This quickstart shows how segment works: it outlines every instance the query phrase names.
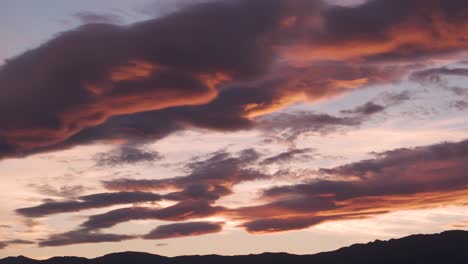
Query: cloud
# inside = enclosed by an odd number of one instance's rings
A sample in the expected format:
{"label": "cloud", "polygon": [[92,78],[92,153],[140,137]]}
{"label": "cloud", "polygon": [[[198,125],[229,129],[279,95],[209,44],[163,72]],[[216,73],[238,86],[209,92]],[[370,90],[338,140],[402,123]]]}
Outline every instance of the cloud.
{"label": "cloud", "polygon": [[298,158],[298,156],[307,159],[311,159],[311,156],[307,154],[310,153],[314,151],[315,150],[310,148],[306,148],[304,149],[292,149],[288,151],[278,154],[278,155],[267,158],[262,161],[261,164],[266,165],[276,164],[281,163],[288,162],[294,159]]}
{"label": "cloud", "polygon": [[66,198],[74,198],[79,195],[83,193],[86,189],[84,186],[80,185],[66,185],[56,188],[48,184],[44,184],[42,185],[29,185],[32,187],[36,189],[38,193],[49,196],[61,197]]}
{"label": "cloud", "polygon": [[468,87],[464,87],[456,85],[450,83],[448,77],[468,77],[468,68],[458,68],[441,67],[437,68],[432,68],[419,71],[412,73],[410,77],[410,80],[417,82],[423,85],[432,84],[442,88],[454,94],[458,98],[453,102],[451,103],[451,107],[459,110],[463,110],[466,108],[466,104],[468,104]]}
{"label": "cloud", "polygon": [[[200,160],[193,160],[185,165],[190,171],[189,175],[165,179],[151,180],[118,179],[102,182],[107,189],[121,192],[81,197],[81,201],[59,202],[49,202],[35,207],[19,209],[16,211],[24,216],[37,217],[55,213],[62,213],[88,209],[106,207],[117,204],[127,204],[165,200],[176,201],[176,204],[162,208],[136,206],[114,210],[101,214],[92,216],[81,225],[84,229],[93,230],[111,227],[117,224],[133,220],[146,220],[153,219],[171,221],[184,221],[190,219],[208,217],[222,213],[226,208],[212,205],[220,198],[231,194],[233,186],[242,182],[268,178],[268,176],[255,170],[246,168],[259,160],[259,155],[254,149],[247,149],[239,152],[234,156],[224,151],[216,152],[207,158]],[[143,193],[140,191],[162,191],[167,192],[169,189],[174,191],[161,195],[150,193]]]}
{"label": "cloud", "polygon": [[468,108],[468,101],[462,100],[457,100],[453,102],[452,102],[450,106],[456,109],[460,110],[464,110]]}
{"label": "cloud", "polygon": [[297,25],[308,32],[308,41],[299,41],[295,46],[283,48],[290,58],[302,59],[333,58],[338,60],[362,58],[372,61],[413,61],[417,59],[425,58],[440,54],[455,53],[466,49],[468,44],[462,36],[468,29],[465,14],[467,8],[463,0],[431,0],[427,1],[419,0],[399,0],[394,1],[378,0],[368,1],[363,5],[348,7],[339,7],[328,9],[315,26],[310,26],[310,21],[305,21]]}
{"label": "cloud", "polygon": [[[170,221],[184,221],[190,219],[207,217],[219,214],[225,210],[225,207],[212,205],[220,198],[231,194],[233,186],[242,182],[268,178],[269,176],[249,167],[259,160],[260,156],[254,149],[247,149],[239,152],[235,155],[222,151],[215,152],[205,159],[192,160],[184,165],[189,171],[189,175],[165,179],[151,180],[118,179],[102,182],[108,190],[119,191],[112,193],[101,193],[79,197],[75,199],[62,201],[48,201],[33,207],[17,209],[18,214],[28,217],[41,217],[54,214],[74,212],[117,205],[157,202],[163,200],[175,201],[175,204],[163,208],[136,206],[118,209],[98,215],[91,216],[82,226],[85,230],[95,230],[110,227],[128,221],[154,219]],[[150,191],[161,191],[166,194],[155,194]]]}
{"label": "cloud", "polygon": [[263,117],[259,120],[258,127],[261,131],[264,131],[266,135],[278,135],[288,140],[292,140],[296,138],[300,135],[309,132],[323,134],[331,133],[344,128],[349,128],[361,126],[362,120],[359,118],[334,116],[327,114],[301,111],[303,112],[284,113],[274,114]]}
{"label": "cloud", "polygon": [[152,2],[144,7],[143,9],[139,10],[141,13],[146,14],[151,16],[168,14],[176,12],[181,9],[188,8],[195,6],[202,3],[212,2],[216,2],[218,0],[174,0],[170,1],[162,1]]}
{"label": "cloud", "polygon": [[316,172],[320,178],[293,185],[278,186],[265,190],[262,199],[269,202],[262,205],[232,209],[236,216],[247,221],[242,225],[249,231],[256,233],[279,231],[305,228],[324,221],[340,220],[367,217],[398,210],[415,209],[451,204],[466,204],[468,180],[465,173],[468,168],[468,140],[454,143],[444,143],[422,147],[394,150],[376,154],[375,158],[328,169],[321,169]]}
{"label": "cloud", "polygon": [[26,240],[16,239],[12,240],[0,241],[0,249],[4,249],[11,245],[27,245],[34,244],[34,242]]}
{"label": "cloud", "polygon": [[114,205],[139,203],[150,202],[156,202],[162,199],[160,195],[152,193],[136,192],[119,192],[117,193],[101,193],[78,197],[74,200],[56,201],[48,201],[37,206],[25,208],[17,209],[16,212],[21,215],[28,217],[41,217],[54,214],[73,212],[98,208],[108,207]]}
{"label": "cloud", "polygon": [[259,219],[254,220],[241,225],[243,227],[250,233],[259,234],[263,234],[277,232],[287,230],[296,230],[303,229],[320,223],[324,220],[319,217],[315,218],[287,218],[285,219],[281,218]]}
{"label": "cloud", "polygon": [[442,67],[438,68],[433,68],[419,71],[412,73],[410,79],[418,82],[425,83],[441,83],[445,80],[443,78],[446,76],[468,77],[468,68],[455,68]]}
{"label": "cloud", "polygon": [[[235,5],[216,3],[205,4],[160,18],[122,27],[108,24],[88,24],[62,34],[39,47],[12,59],[2,66],[0,74],[0,86],[9,99],[2,96],[0,112],[16,113],[12,115],[1,115],[2,130],[0,136],[8,141],[8,145],[21,153],[55,145],[69,138],[83,129],[101,124],[111,116],[163,109],[175,106],[206,104],[217,96],[217,85],[234,77],[244,79],[261,71],[269,57],[268,50],[257,45],[258,39],[276,25],[270,23],[279,15],[272,11],[280,7],[274,5],[266,6],[266,16],[258,17],[254,15],[258,8],[256,3],[241,1]],[[235,19],[241,12],[245,18],[254,19],[255,23],[244,24]],[[29,78],[18,78],[25,75]]]}
{"label": "cloud", "polygon": [[208,234],[217,233],[222,230],[222,223],[206,222],[190,222],[186,223],[183,223],[164,225],[159,226],[143,237],[146,239],[163,239],[176,238],[190,236],[196,236]]}
{"label": "cloud", "polygon": [[[114,210],[101,214],[92,216],[82,224],[83,228],[93,230],[111,227],[124,222],[135,220],[150,220],[183,221],[191,219],[213,216],[225,211],[225,207],[212,205],[220,198],[231,194],[233,186],[242,182],[266,179],[270,176],[248,167],[259,161],[261,155],[252,149],[247,149],[239,152],[235,155],[222,151],[215,152],[205,159],[193,160],[184,165],[189,171],[188,175],[165,179],[117,179],[103,182],[104,187],[110,190],[117,191],[121,193],[100,194],[94,195],[93,199],[88,198],[83,202],[76,201],[66,202],[49,202],[35,207],[19,209],[16,211],[23,215],[34,217],[42,216],[48,214],[69,212],[91,208],[106,207],[112,205],[119,204],[165,200],[174,201],[178,203],[166,207],[160,208],[136,206]],[[103,203],[100,198],[104,195],[118,196],[118,200],[106,198]],[[149,193],[139,193],[143,191],[147,192],[156,191],[161,191],[167,194],[159,195]],[[134,195],[134,199],[130,199]]]}
{"label": "cloud", "polygon": [[[247,167],[259,159],[259,155],[254,149],[248,149],[237,153],[236,157],[224,151],[214,153],[208,158],[204,160],[190,162],[185,165],[190,171],[189,175],[165,179],[145,179],[141,180],[127,179],[118,179],[107,181],[103,181],[103,184],[107,189],[117,191],[154,191],[168,189],[202,188],[206,189],[200,185],[207,186],[208,189],[215,190],[217,186],[222,187],[230,187],[235,184],[246,181],[251,181],[268,177],[260,172]],[[191,190],[186,190],[187,194]],[[200,187],[193,187],[195,185]]]}
{"label": "cloud", "polygon": [[118,15],[107,13],[109,14],[104,14],[87,11],[82,11],[75,14],[74,13],[74,18],[75,18],[83,24],[95,24],[99,23],[108,24],[120,24],[124,22],[123,18]]}
{"label": "cloud", "polygon": [[101,214],[92,216],[82,224],[82,227],[88,229],[92,230],[111,227],[116,225],[122,223],[134,220],[154,220],[177,221],[183,221],[191,219],[201,218],[213,216],[222,213],[225,209],[220,206],[213,206],[208,202],[201,200],[188,200],[186,201],[181,201],[174,205],[162,208],[140,207],[133,207],[118,209]]}
{"label": "cloud", "polygon": [[468,227],[468,221],[462,221],[460,222],[454,223],[450,225],[450,228],[459,229],[467,229]]}
{"label": "cloud", "polygon": [[[136,206],[126,207],[91,216],[79,226],[79,230],[55,236],[59,245],[66,243],[73,244],[77,235],[79,241],[106,241],[113,239],[106,236],[101,240],[100,230],[133,220],[158,220],[176,222],[156,229],[145,237],[158,239],[203,233],[213,230],[220,230],[212,226],[198,229],[185,221],[216,216],[238,222],[239,226],[251,233],[257,234],[304,229],[324,222],[365,218],[396,211],[427,208],[448,205],[466,206],[468,179],[465,172],[468,168],[468,141],[450,143],[442,143],[412,148],[404,148],[373,154],[373,158],[330,168],[324,168],[314,171],[308,170],[309,176],[300,179],[308,179],[294,184],[270,187],[264,190],[255,205],[231,208],[216,204],[220,198],[232,193],[232,189],[236,184],[257,179],[271,179],[271,175],[257,174],[244,174],[245,167],[260,165],[271,158],[280,162],[311,151],[306,149],[293,150],[262,160],[257,152],[250,149],[238,152],[236,156],[222,151],[214,153],[206,158],[192,160],[185,165],[190,170],[187,176],[156,180],[140,180],[120,179],[103,183],[107,188],[120,191],[130,190],[134,192],[99,194],[79,197],[74,201],[48,202],[35,207],[18,209],[18,213],[31,217],[38,217],[61,212],[71,212],[93,208],[99,208],[119,204],[130,204],[163,200],[176,202],[166,207]],[[148,191],[163,190],[163,195],[135,192],[142,189]],[[288,179],[288,171],[281,171],[283,179]],[[310,181],[310,174],[316,177]],[[290,175],[293,180],[298,175]]]}
{"label": "cloud", "polygon": [[39,242],[39,247],[53,247],[71,245],[77,244],[94,243],[115,242],[119,242],[123,241],[137,238],[137,236],[125,235],[113,234],[109,234],[97,232],[93,232],[88,230],[81,230],[77,230],[59,234],[52,235],[46,239]]}
{"label": "cloud", "polygon": [[164,195],[164,199],[175,201],[181,201],[193,199],[211,201],[215,201],[221,198],[221,197],[229,195],[233,193],[229,186],[215,185],[211,185],[200,183],[193,183],[195,184],[190,184],[185,187],[182,191],[178,191],[174,192]]}
{"label": "cloud", "polygon": [[245,149],[234,156],[224,151],[216,152],[205,159],[188,162],[185,166],[190,171],[188,175],[165,179],[118,179],[102,182],[105,188],[115,191],[172,191],[162,196],[162,199],[178,202],[174,205],[162,208],[135,207],[119,209],[99,215],[92,216],[83,225],[88,228],[98,228],[109,227],[126,221],[152,219],[179,221],[216,215],[226,210],[221,206],[212,206],[216,201],[222,197],[232,194],[233,186],[242,182],[269,178],[258,170],[247,168],[259,159],[259,155],[254,149]]}
{"label": "cloud", "polygon": [[0,157],[18,157],[40,152],[57,150],[97,141],[108,142],[117,139],[125,141],[138,137],[147,140],[157,140],[175,131],[195,127],[229,131],[253,127],[252,118],[277,111],[297,101],[326,99],[361,87],[397,81],[433,58],[466,50],[467,44],[463,32],[467,31],[464,0],[399,0],[395,1],[377,0],[354,6],[330,6],[321,1],[259,0],[235,0],[231,1],[212,1],[192,5],[158,18],[123,26],[107,24],[87,24],[59,35],[39,47],[9,60],[0,68],[0,113],[9,113],[0,115]]}
{"label": "cloud", "polygon": [[98,153],[94,158],[96,161],[96,165],[101,167],[106,166],[114,166],[131,165],[143,163],[152,163],[160,160],[164,158],[162,155],[155,151],[145,149],[145,148],[140,146],[126,145],[122,145],[117,148],[107,152],[102,153]]}
{"label": "cloud", "polygon": [[256,124],[254,128],[264,132],[265,136],[271,138],[292,141],[304,133],[312,133],[322,135],[351,130],[349,129],[357,128],[369,121],[376,115],[382,113],[389,108],[397,106],[413,98],[407,90],[399,93],[386,93],[382,94],[370,101],[351,109],[347,109],[340,111],[341,115],[332,115],[324,113],[320,113],[309,111],[294,111],[275,113],[262,116],[256,119]]}
{"label": "cloud", "polygon": [[[104,233],[88,229],[83,228],[68,232],[52,235],[45,239],[41,239],[38,244],[41,247],[54,247],[79,244],[94,243],[99,243],[118,242],[140,238],[140,236],[134,235],[125,235]],[[148,239],[163,239],[180,237],[201,235],[220,232],[222,228],[222,223],[206,222],[193,222],[189,223],[173,224],[160,226],[141,238]],[[22,243],[24,242],[19,240],[17,242],[11,241],[7,243]],[[32,244],[32,242],[24,241],[25,244]]]}
{"label": "cloud", "polygon": [[341,113],[348,114],[352,114],[371,115],[385,110],[385,107],[381,105],[377,104],[373,102],[367,102],[367,103],[361,106],[359,106],[353,109],[340,111],[342,112]]}
{"label": "cloud", "polygon": [[400,92],[394,93],[389,92],[383,93],[383,94],[381,98],[382,103],[388,108],[389,107],[399,105],[403,103],[412,99],[413,99],[413,97],[412,93],[407,90],[405,90]]}

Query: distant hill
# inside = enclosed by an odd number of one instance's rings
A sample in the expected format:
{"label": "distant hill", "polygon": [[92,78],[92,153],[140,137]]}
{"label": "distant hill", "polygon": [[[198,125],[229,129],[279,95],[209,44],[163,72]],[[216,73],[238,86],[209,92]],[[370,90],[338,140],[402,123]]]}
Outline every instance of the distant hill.
{"label": "distant hill", "polygon": [[204,256],[183,256],[170,258],[146,253],[132,252],[115,253],[92,259],[73,257],[56,257],[42,261],[30,259],[22,256],[5,258],[0,260],[0,264],[189,264],[193,263],[208,264],[270,264],[281,263],[294,264],[298,263],[311,264],[383,264],[404,264],[408,263],[425,264],[468,264],[468,231],[448,231],[440,234],[430,235],[414,235],[399,239],[394,239],[387,241],[377,241],[364,244],[357,244],[334,251],[310,255],[295,255],[283,253],[266,253],[257,255],[229,256],[208,255]]}

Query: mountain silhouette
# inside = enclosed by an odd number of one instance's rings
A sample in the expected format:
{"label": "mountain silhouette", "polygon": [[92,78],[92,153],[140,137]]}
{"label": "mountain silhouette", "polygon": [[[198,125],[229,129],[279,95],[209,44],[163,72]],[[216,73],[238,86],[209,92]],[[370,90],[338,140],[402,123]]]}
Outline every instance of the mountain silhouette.
{"label": "mountain silhouette", "polygon": [[270,264],[281,263],[294,264],[298,263],[311,264],[365,264],[369,263],[378,264],[385,263],[400,264],[413,263],[430,264],[468,264],[468,231],[448,231],[440,234],[428,235],[414,235],[399,239],[392,239],[388,241],[376,241],[365,244],[357,244],[334,251],[310,255],[295,255],[284,253],[265,253],[257,255],[229,256],[210,255],[204,256],[183,256],[171,258],[147,253],[131,252],[114,253],[93,259],[74,257],[56,257],[45,260],[35,260],[23,256],[0,259],[0,264],[190,264],[194,263],[207,264]]}

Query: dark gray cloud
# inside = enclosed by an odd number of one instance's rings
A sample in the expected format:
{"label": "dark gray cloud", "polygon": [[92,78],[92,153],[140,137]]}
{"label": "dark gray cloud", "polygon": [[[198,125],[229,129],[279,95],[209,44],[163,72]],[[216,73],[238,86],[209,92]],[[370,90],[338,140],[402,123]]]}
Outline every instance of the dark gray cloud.
{"label": "dark gray cloud", "polygon": [[101,214],[92,216],[82,224],[82,227],[91,230],[111,227],[116,225],[122,223],[134,220],[155,220],[178,221],[183,221],[191,219],[207,217],[222,213],[226,209],[220,206],[213,206],[208,202],[201,200],[185,200],[187,201],[182,201],[174,205],[163,208],[139,207],[133,207],[118,209]]}
{"label": "dark gray cloud", "polygon": [[468,68],[454,68],[443,67],[439,68],[433,68],[419,71],[412,73],[410,79],[416,81],[423,83],[441,83],[444,81],[444,77],[451,76],[468,77]]}
{"label": "dark gray cloud", "polygon": [[182,237],[191,236],[196,236],[215,233],[219,233],[222,229],[222,223],[208,222],[189,222],[185,223],[179,223],[175,224],[163,225],[159,226],[143,237],[146,239],[165,239]]}
{"label": "dark gray cloud", "polygon": [[31,187],[35,188],[37,192],[43,195],[58,197],[69,198],[74,198],[86,191],[86,188],[82,185],[66,185],[58,187],[54,187],[48,184],[38,185],[36,185],[32,184]]}
{"label": "dark gray cloud", "polygon": [[262,131],[264,131],[267,136],[278,136],[292,141],[300,135],[307,133],[327,134],[333,132],[342,131],[346,129],[359,127],[363,123],[364,119],[360,116],[351,116],[347,117],[335,116],[327,114],[310,112],[296,112],[292,113],[284,113],[274,114],[260,118],[257,127]]}
{"label": "dark gray cloud", "polygon": [[146,163],[150,164],[156,161],[158,161],[164,158],[161,154],[156,151],[148,150],[144,146],[140,146],[128,145],[126,144],[107,152],[99,153],[94,157],[97,166],[113,166],[132,165],[137,164]]}
{"label": "dark gray cloud", "polygon": [[74,200],[56,201],[48,201],[37,206],[25,208],[17,209],[16,212],[21,215],[29,217],[41,217],[53,214],[82,211],[91,209],[108,207],[114,205],[139,203],[150,202],[156,202],[161,200],[163,196],[154,193],[134,192],[119,192],[117,193],[101,193],[78,197]]}
{"label": "dark gray cloud", "polygon": [[254,149],[248,149],[239,152],[236,157],[224,151],[214,153],[208,158],[204,160],[190,162],[185,165],[190,171],[189,175],[165,179],[145,179],[141,180],[129,179],[117,179],[103,182],[103,185],[110,190],[128,191],[132,190],[147,191],[169,189],[167,188],[183,189],[187,187],[194,188],[205,188],[199,185],[213,186],[211,187],[222,186],[228,187],[243,181],[251,181],[268,177],[268,176],[256,170],[248,168],[259,159],[259,155]]}
{"label": "dark gray cloud", "polygon": [[281,130],[290,129],[294,131],[293,135],[308,131],[323,132],[334,129],[334,127],[344,126],[342,127],[351,126],[357,126],[361,124],[360,120],[354,118],[334,116],[322,113],[306,112],[298,112],[294,113],[287,113],[275,114],[264,119],[265,121],[260,122],[260,127],[265,130]]}
{"label": "dark gray cloud", "polygon": [[406,90],[396,93],[392,93],[388,92],[384,93],[381,97],[381,99],[383,103],[386,107],[389,107],[402,104],[403,103],[412,99],[413,99],[413,96],[411,92],[407,90]]}
{"label": "dark gray cloud", "polygon": [[361,106],[359,106],[353,109],[347,110],[342,110],[341,113],[348,114],[354,114],[367,115],[371,115],[382,111],[385,110],[385,107],[381,105],[377,104],[373,102],[367,102],[367,103]]}
{"label": "dark gray cloud", "polygon": [[454,108],[458,110],[464,110],[468,109],[468,101],[466,100],[457,100],[453,102],[450,105],[450,107]]}
{"label": "dark gray cloud", "polygon": [[35,244],[35,243],[31,241],[18,239],[13,239],[15,240],[10,240],[0,241],[0,249],[4,249],[11,245],[28,245]]}
{"label": "dark gray cloud", "polygon": [[172,192],[163,196],[166,200],[180,201],[194,199],[198,200],[215,201],[221,198],[221,197],[229,195],[233,193],[230,187],[225,186],[221,185],[211,185],[200,183],[194,183],[188,185],[181,191]]}
{"label": "dark gray cloud", "polygon": [[288,151],[278,154],[278,155],[267,158],[260,162],[263,165],[280,164],[285,162],[289,162],[293,160],[298,158],[303,159],[312,159],[312,156],[308,155],[316,150],[310,148],[306,148],[304,149],[292,149]]}
{"label": "dark gray cloud", "polygon": [[137,236],[126,235],[112,234],[102,233],[98,232],[94,232],[87,230],[81,229],[64,233],[52,235],[46,239],[41,240],[39,243],[39,247],[53,247],[70,245],[79,244],[94,243],[115,242],[119,242],[123,241],[137,238]]}
{"label": "dark gray cloud", "polygon": [[306,133],[311,133],[323,135],[333,133],[346,131],[357,128],[369,121],[376,115],[382,113],[388,109],[395,107],[413,98],[408,91],[403,91],[398,93],[384,93],[363,105],[359,105],[352,109],[346,109],[339,112],[343,115],[333,115],[322,113],[301,111],[277,113],[267,115],[257,118],[255,128],[264,132],[267,137],[279,138],[291,141],[295,139],[299,136]]}
{"label": "dark gray cloud", "polygon": [[89,11],[82,11],[77,13],[76,13],[72,16],[75,18],[81,23],[84,24],[95,24],[99,23],[108,24],[120,24],[124,22],[124,18],[116,14],[108,13],[97,13]]}
{"label": "dark gray cloud", "polygon": [[[222,223],[206,222],[192,222],[190,223],[172,224],[160,226],[144,236],[112,234],[86,229],[84,228],[75,230],[68,232],[52,235],[45,239],[41,239],[38,244],[41,247],[53,247],[80,244],[118,242],[140,238],[149,239],[163,239],[180,237],[201,235],[220,232],[222,228]],[[15,241],[7,241],[12,244],[33,244],[33,242],[19,240]]]}
{"label": "dark gray cloud", "polygon": [[439,68],[435,68],[427,69],[415,72],[410,76],[410,80],[424,84],[422,85],[432,84],[436,85],[448,91],[457,96],[457,100],[452,103],[452,107],[460,110],[464,109],[463,105],[468,103],[468,86],[464,87],[450,83],[449,77],[468,77],[468,68],[454,68],[443,67]]}
{"label": "dark gray cloud", "polygon": [[303,229],[320,223],[325,220],[320,217],[310,218],[298,218],[288,218],[284,219],[280,218],[270,218],[258,219],[244,223],[245,224],[240,225],[245,228],[248,232],[253,233],[261,234],[262,233],[270,233],[283,231],[288,230],[294,230]]}

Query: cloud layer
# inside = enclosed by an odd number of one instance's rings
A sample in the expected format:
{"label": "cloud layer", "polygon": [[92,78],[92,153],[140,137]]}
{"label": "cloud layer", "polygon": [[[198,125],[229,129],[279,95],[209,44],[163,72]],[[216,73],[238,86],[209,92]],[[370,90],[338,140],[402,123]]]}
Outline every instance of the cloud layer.
{"label": "cloud layer", "polygon": [[[443,143],[413,148],[404,148],[374,154],[374,158],[331,168],[324,168],[309,172],[311,176],[302,176],[303,182],[287,185],[282,185],[266,188],[255,202],[257,205],[232,208],[216,204],[220,199],[233,193],[234,186],[243,182],[262,179],[269,180],[276,176],[253,171],[260,170],[273,159],[276,163],[283,160],[305,159],[300,154],[311,152],[307,149],[292,150],[263,160],[258,153],[250,149],[239,152],[236,156],[222,152],[218,152],[203,160],[191,161],[185,165],[193,171],[186,176],[157,180],[140,180],[120,179],[103,182],[104,186],[118,192],[82,196],[73,201],[47,202],[34,207],[18,209],[18,213],[27,217],[39,217],[60,213],[67,213],[90,209],[129,204],[133,205],[90,216],[77,230],[55,235],[39,243],[43,246],[52,246],[79,243],[88,243],[118,241],[136,238],[132,235],[124,236],[101,233],[102,229],[112,227],[125,222],[136,220],[156,220],[178,222],[160,226],[142,238],[149,239],[163,239],[220,232],[222,224],[204,221],[185,222],[196,219],[205,219],[214,216],[236,222],[248,232],[258,234],[303,229],[328,221],[333,221],[366,218],[395,211],[436,207],[443,205],[454,205],[467,206],[467,193],[468,179],[465,172],[468,168],[468,140],[454,143]],[[172,202],[169,206],[155,206],[150,203],[164,200]],[[163,192],[165,194],[156,194],[151,191]],[[150,202],[144,206],[136,204]]]}

